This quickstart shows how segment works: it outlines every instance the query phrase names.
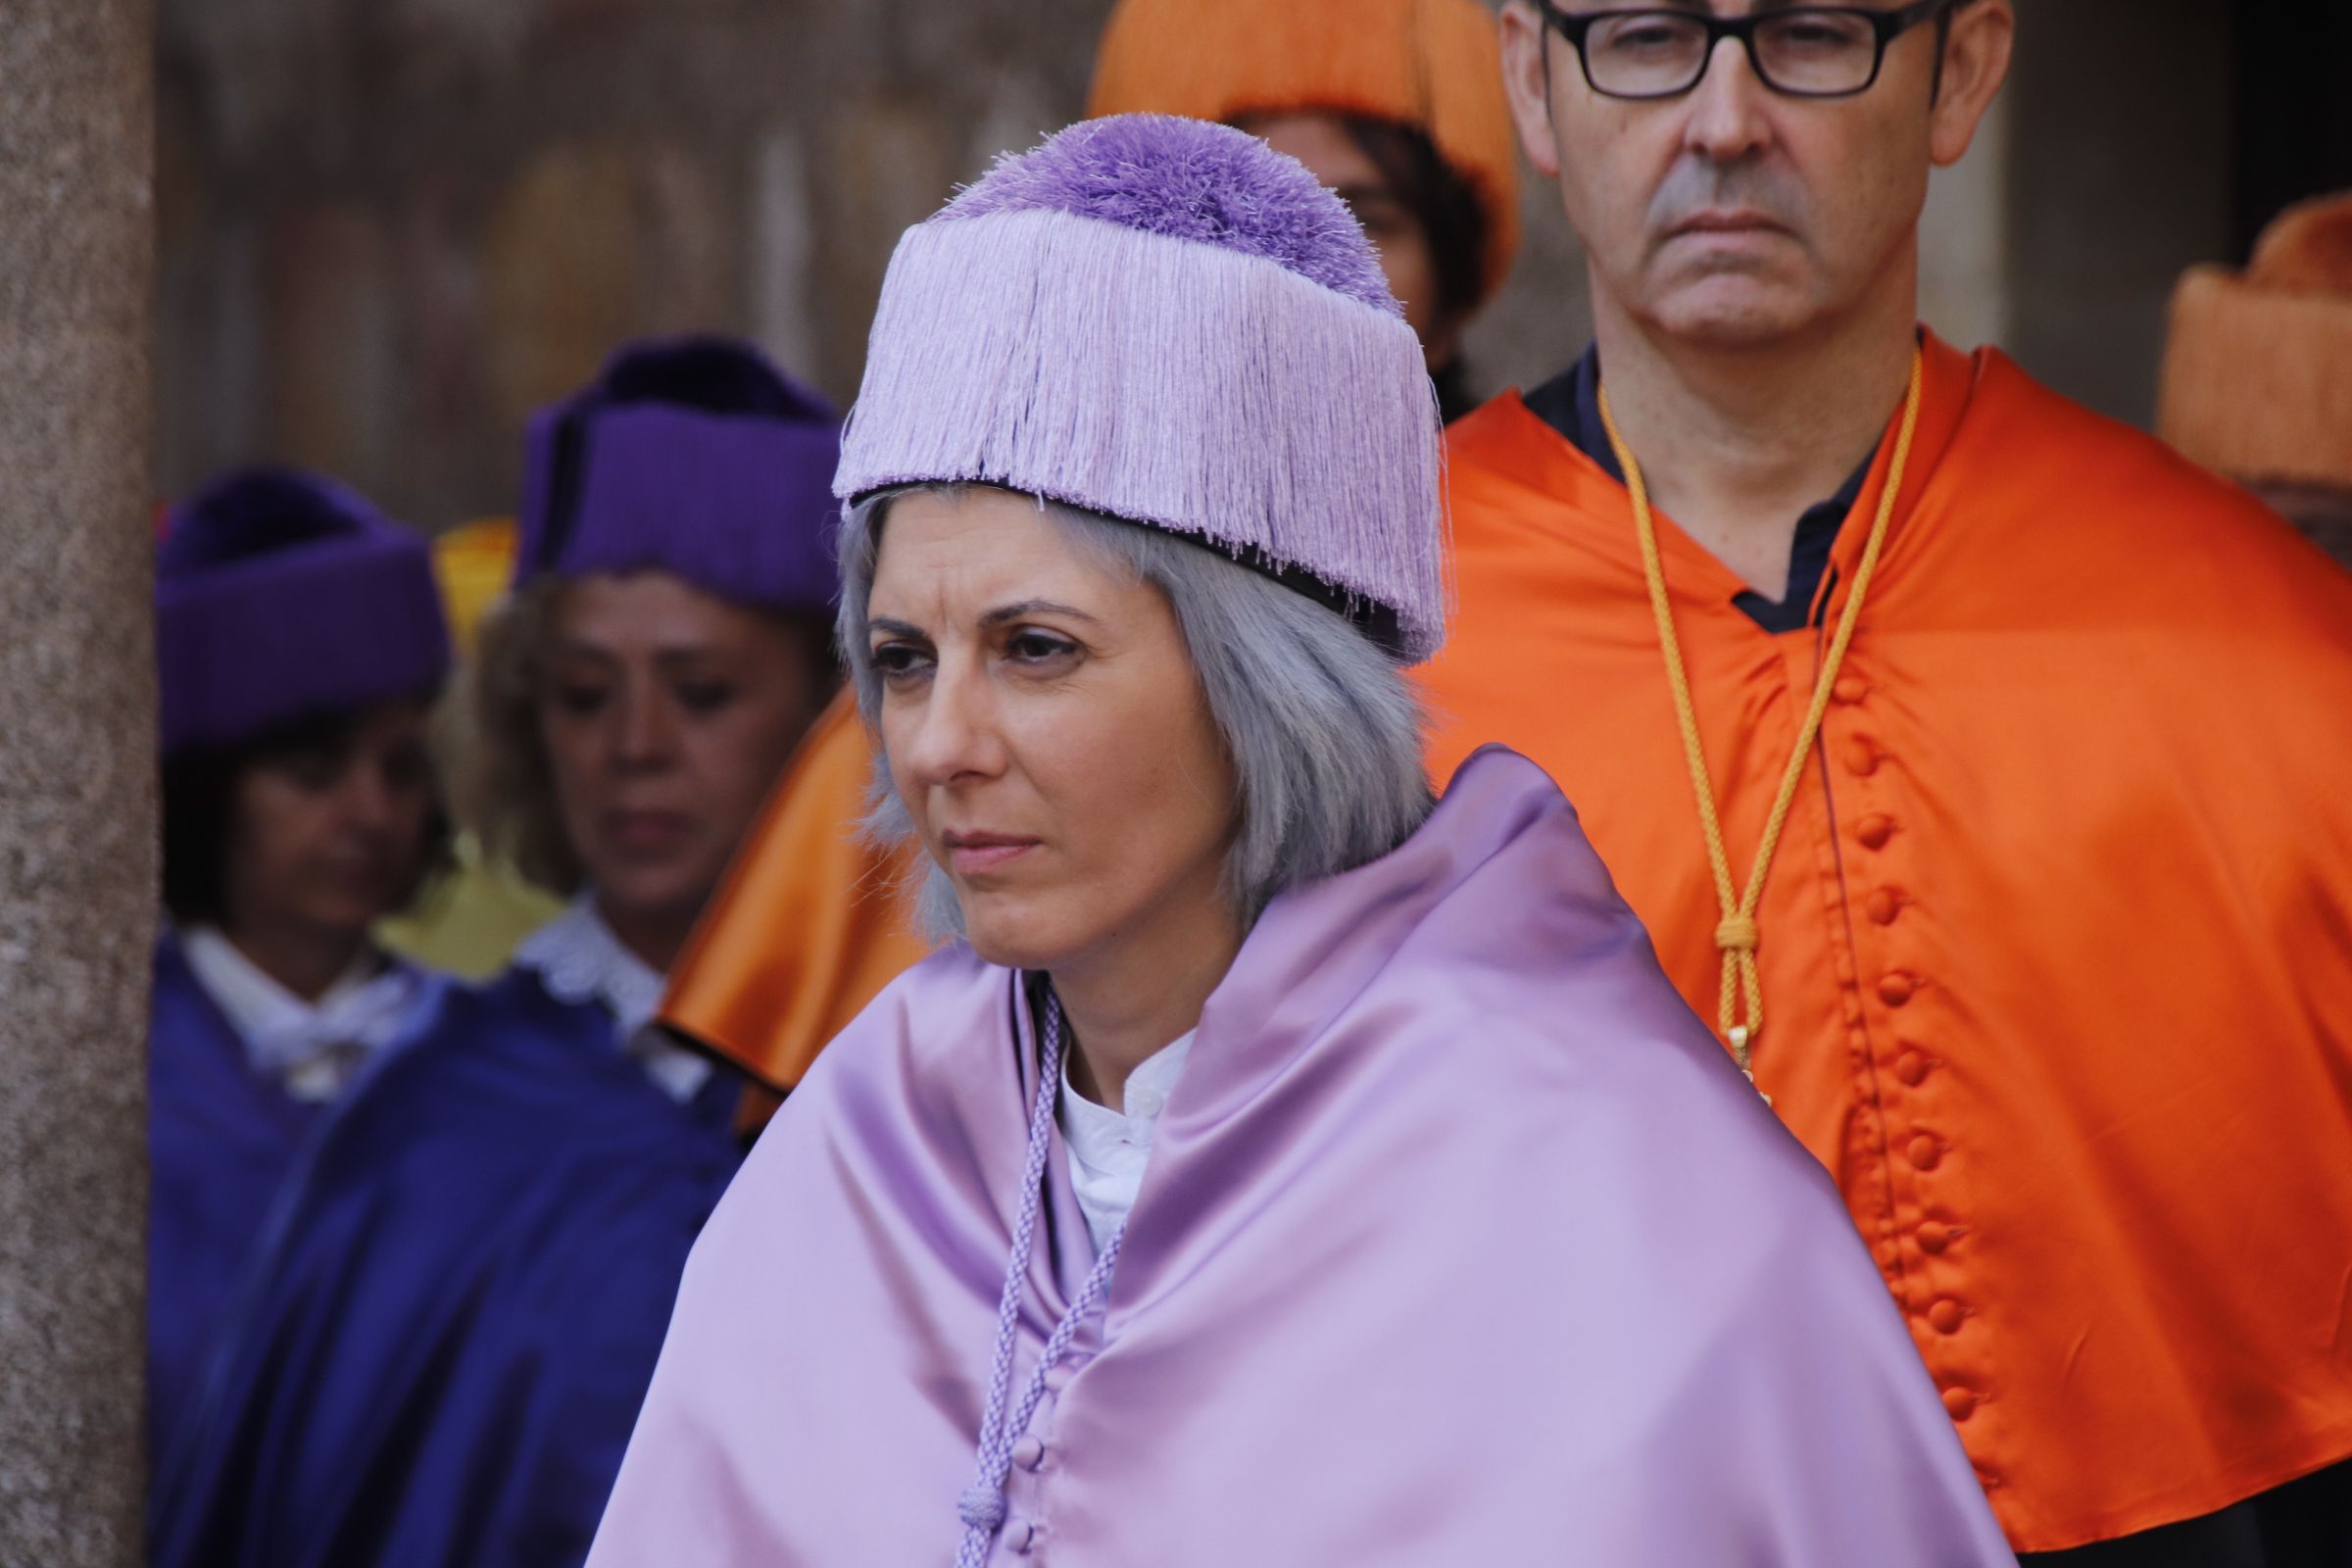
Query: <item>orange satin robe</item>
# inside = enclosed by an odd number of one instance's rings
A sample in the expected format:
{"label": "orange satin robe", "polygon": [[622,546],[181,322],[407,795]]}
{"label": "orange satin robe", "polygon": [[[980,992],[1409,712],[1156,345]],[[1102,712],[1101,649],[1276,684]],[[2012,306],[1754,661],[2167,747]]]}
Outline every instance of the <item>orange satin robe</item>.
{"label": "orange satin robe", "polygon": [[[1922,421],[1893,527],[1760,910],[1765,1023],[1753,1056],[1760,1088],[1840,1185],[2017,1548],[2056,1549],[2204,1514],[2352,1453],[2352,579],[2256,504],[2145,437],[2053,396],[1992,351],[1969,358],[1930,339]],[[1448,458],[1460,608],[1449,647],[1427,672],[1438,778],[1482,741],[1522,749],[1560,782],[1689,1002],[1716,1019],[1718,914],[1624,489],[1509,394],[1453,427]],[[1664,564],[1736,874],[1744,877],[1815,679],[1823,632],[1766,633],[1732,605],[1743,584],[1663,517]],[[1833,556],[1835,621],[1884,485],[1891,429]]]}
{"label": "orange satin robe", "polygon": [[891,979],[929,951],[908,928],[896,885],[899,866],[858,840],[855,824],[863,815],[873,758],[849,692],[843,692],[817,721],[772,794],[670,977],[660,1017],[743,1068],[771,1092],[790,1090],[821,1050]]}

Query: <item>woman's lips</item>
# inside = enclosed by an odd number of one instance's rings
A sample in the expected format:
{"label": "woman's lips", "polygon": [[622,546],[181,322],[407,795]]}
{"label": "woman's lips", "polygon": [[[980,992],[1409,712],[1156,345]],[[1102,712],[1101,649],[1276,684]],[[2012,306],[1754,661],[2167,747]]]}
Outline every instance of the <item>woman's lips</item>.
{"label": "woman's lips", "polygon": [[1038,839],[1021,836],[984,832],[951,832],[943,835],[943,847],[947,850],[951,870],[961,876],[973,876],[1001,869],[1016,860],[1038,846]]}
{"label": "woman's lips", "polygon": [[608,842],[623,852],[637,854],[659,854],[673,849],[689,835],[691,820],[681,813],[656,810],[614,810],[604,814],[601,825]]}

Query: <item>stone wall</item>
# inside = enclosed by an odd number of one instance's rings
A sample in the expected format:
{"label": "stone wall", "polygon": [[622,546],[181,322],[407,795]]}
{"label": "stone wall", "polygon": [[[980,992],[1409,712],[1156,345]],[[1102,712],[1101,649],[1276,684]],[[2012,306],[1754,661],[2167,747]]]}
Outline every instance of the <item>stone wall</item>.
{"label": "stone wall", "polygon": [[[222,464],[265,457],[316,465],[348,477],[427,528],[513,506],[524,413],[587,378],[611,344],[631,333],[698,327],[749,332],[839,400],[855,392],[868,316],[894,237],[1002,149],[1021,147],[1079,112],[1106,0],[161,0],[159,168],[162,236],[158,483],[172,494]],[[2183,265],[2230,251],[2229,28],[2212,0],[2036,0],[2023,8],[2025,47],[2010,95],[1977,154],[1937,179],[1924,261],[1927,318],[1960,342],[2000,341],[2063,389],[2130,418],[2149,417],[2169,282]],[[1488,388],[1538,381],[1576,354],[1590,329],[1578,253],[1550,188],[1528,184],[1528,242],[1511,285],[1470,338],[1474,378]]]}
{"label": "stone wall", "polygon": [[144,1050],[155,890],[155,704],[146,473],[151,213],[147,0],[9,0],[0,37],[0,1564],[71,1568],[130,1568],[142,1560],[143,1244],[147,1180]]}
{"label": "stone wall", "polygon": [[[432,528],[513,505],[523,415],[588,377],[610,345],[634,332],[709,327],[749,332],[839,400],[855,393],[868,318],[894,239],[1001,150],[1024,146],[1079,113],[1107,0],[162,0],[159,119],[162,251],[158,482],[173,494],[224,463],[266,456],[346,474],[398,514]],[[1538,373],[1570,356],[1586,331],[1574,245],[1545,191],[1534,191],[1523,279],[1474,345],[1488,381]]]}

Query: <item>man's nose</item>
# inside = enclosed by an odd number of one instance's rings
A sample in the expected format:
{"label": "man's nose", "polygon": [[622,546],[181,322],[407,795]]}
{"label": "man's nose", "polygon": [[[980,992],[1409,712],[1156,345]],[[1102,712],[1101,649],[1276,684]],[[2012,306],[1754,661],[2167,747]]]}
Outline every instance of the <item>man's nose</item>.
{"label": "man's nose", "polygon": [[1771,91],[1758,74],[1746,47],[1738,38],[1721,38],[1703,75],[1691,91],[1685,144],[1718,162],[1733,162],[1755,151],[1771,139],[1768,107]]}

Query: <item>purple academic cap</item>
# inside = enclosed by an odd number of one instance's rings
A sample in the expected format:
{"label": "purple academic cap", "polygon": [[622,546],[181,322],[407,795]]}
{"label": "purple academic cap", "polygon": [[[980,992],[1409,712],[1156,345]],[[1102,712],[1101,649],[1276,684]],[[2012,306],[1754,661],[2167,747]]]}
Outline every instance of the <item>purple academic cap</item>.
{"label": "purple academic cap", "polygon": [[446,677],[451,663],[450,641],[426,545],[420,536],[385,518],[359,495],[324,478],[296,470],[265,467],[233,471],[207,485],[172,509],[157,556],[157,632],[164,755],[193,746],[231,746],[297,718],[397,698],[430,695]]}
{"label": "purple academic cap", "polygon": [[828,486],[839,453],[839,414],[818,394],[784,374],[758,349],[730,338],[692,336],[639,341],[617,350],[592,385],[534,416],[529,427],[515,579],[518,584],[545,572],[567,576],[657,567],[729,600],[791,612],[826,613],[838,592],[833,547],[837,514]]}
{"label": "purple academic cap", "polygon": [[1297,161],[1231,127],[1167,116],[1125,115],[1077,123],[997,168],[903,237],[889,268],[834,490],[848,500],[900,484],[975,481],[1049,497],[1196,539],[1339,610],[1406,661],[1426,660],[1443,641],[1446,608],[1440,420],[1419,342],[1386,285],[1377,254],[1346,205]]}

